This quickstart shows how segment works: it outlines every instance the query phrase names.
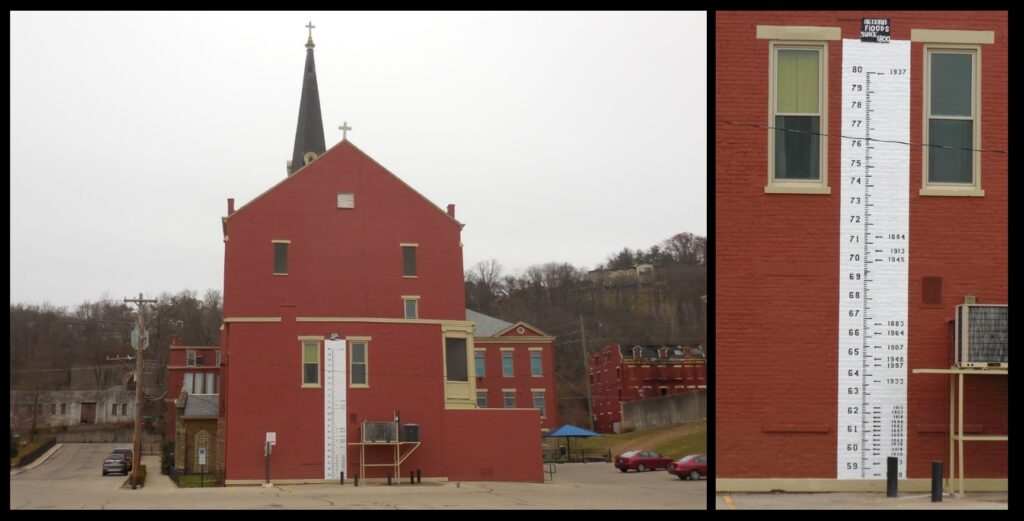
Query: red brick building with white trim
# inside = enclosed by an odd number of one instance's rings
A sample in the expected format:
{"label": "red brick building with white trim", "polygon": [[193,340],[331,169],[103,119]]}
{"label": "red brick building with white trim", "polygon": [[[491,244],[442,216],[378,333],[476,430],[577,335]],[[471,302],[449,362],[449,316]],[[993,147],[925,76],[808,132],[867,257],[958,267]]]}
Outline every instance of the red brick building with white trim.
{"label": "red brick building with white trim", "polygon": [[532,408],[540,410],[540,432],[547,432],[558,428],[558,406],[555,382],[554,337],[525,322],[510,323],[467,309],[467,320],[475,322],[474,345],[474,369],[476,377],[476,407],[481,408]]}
{"label": "red brick building with white trim", "polygon": [[[270,461],[272,482],[336,482],[341,471],[366,478],[384,478],[390,467],[360,465],[394,463],[398,435],[402,475],[419,468],[424,479],[543,481],[538,411],[532,408],[476,409],[473,367],[474,326],[465,316],[461,228],[452,204],[443,211],[346,139],[325,150],[313,55],[313,42],[310,36],[294,152],[286,178],[238,209],[230,198],[224,219],[225,275],[222,350],[221,414],[225,420],[223,461],[227,484],[263,483],[265,476],[265,447],[272,438]],[[382,429],[364,429],[364,421],[380,422]],[[387,425],[400,423],[396,433]]]}
{"label": "red brick building with white trim", "polygon": [[594,430],[601,433],[618,432],[622,418],[622,403],[704,389],[707,387],[705,357],[703,349],[698,346],[676,346],[660,345],[646,346],[613,344],[606,347],[588,359]]}

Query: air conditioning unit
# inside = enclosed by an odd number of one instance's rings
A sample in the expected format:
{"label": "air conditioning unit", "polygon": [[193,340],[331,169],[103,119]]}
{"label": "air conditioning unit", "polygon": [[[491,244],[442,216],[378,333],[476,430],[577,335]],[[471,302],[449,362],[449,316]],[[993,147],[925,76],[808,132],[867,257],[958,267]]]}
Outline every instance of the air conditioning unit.
{"label": "air conditioning unit", "polygon": [[955,362],[957,367],[1008,367],[1008,305],[974,304],[961,304],[956,307],[955,328]]}
{"label": "air conditioning unit", "polygon": [[420,430],[418,424],[404,424],[402,431],[402,437],[401,441],[406,442],[420,442]]}
{"label": "air conditioning unit", "polygon": [[398,424],[392,421],[386,422],[378,422],[364,421],[362,428],[362,442],[367,443],[398,442]]}

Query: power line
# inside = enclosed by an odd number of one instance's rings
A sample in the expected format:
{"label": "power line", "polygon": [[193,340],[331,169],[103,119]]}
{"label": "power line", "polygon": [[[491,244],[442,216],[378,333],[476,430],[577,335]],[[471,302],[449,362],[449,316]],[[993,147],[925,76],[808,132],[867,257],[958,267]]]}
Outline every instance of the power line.
{"label": "power line", "polygon": [[[980,149],[961,147],[933,144],[917,143],[894,140],[887,140],[875,138],[870,138],[862,136],[848,136],[840,134],[838,138],[890,143],[901,144],[911,146],[929,147],[953,150],[959,150],[990,153],[1008,154],[1006,151],[997,149]],[[763,125],[748,123],[740,123],[727,120],[716,120],[717,123],[741,127],[745,127],[775,130],[799,134],[804,134],[828,137],[836,137],[825,133],[780,128],[769,125]]]}

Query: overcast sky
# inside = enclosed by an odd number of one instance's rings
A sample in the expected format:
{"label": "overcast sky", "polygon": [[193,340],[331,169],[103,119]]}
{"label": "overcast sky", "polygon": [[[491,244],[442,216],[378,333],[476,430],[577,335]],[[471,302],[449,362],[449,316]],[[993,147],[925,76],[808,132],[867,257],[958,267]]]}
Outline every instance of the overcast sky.
{"label": "overcast sky", "polygon": [[291,156],[298,112],[308,20],[312,20],[319,91],[328,149],[339,141],[342,120],[350,124],[349,140],[440,207],[454,202],[463,230],[465,268],[494,257],[513,273],[534,264],[563,261],[589,270],[621,247],[646,248],[682,231],[706,235],[706,14],[702,12],[580,13],[327,13],[298,11],[265,13],[11,13],[11,302],[72,306],[97,298],[223,288],[223,247],[220,222],[230,196],[241,206],[285,177],[285,163]]}

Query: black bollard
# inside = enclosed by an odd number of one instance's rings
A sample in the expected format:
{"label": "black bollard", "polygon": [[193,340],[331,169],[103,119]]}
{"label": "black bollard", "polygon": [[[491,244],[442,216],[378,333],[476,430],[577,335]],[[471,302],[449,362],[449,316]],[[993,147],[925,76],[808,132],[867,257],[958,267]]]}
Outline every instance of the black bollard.
{"label": "black bollard", "polygon": [[894,498],[898,496],[897,487],[898,459],[895,457],[887,457],[887,497]]}
{"label": "black bollard", "polygon": [[354,476],[354,486],[358,487],[359,485],[359,480],[360,476],[357,472]]}
{"label": "black bollard", "polygon": [[415,472],[411,470],[409,472],[410,485],[415,484]]}
{"label": "black bollard", "polygon": [[943,470],[942,472],[943,463],[939,460],[932,461],[932,482],[931,487],[932,502],[942,502],[942,478]]}
{"label": "black bollard", "polygon": [[391,472],[388,472],[387,477],[387,482],[388,486],[391,486],[392,484],[392,477],[393,477]]}
{"label": "black bollard", "polygon": [[344,471],[341,471],[340,474],[340,485],[344,485],[344,481],[345,475]]}
{"label": "black bollard", "polygon": [[421,471],[420,469],[416,469],[416,480],[418,484],[421,483]]}

